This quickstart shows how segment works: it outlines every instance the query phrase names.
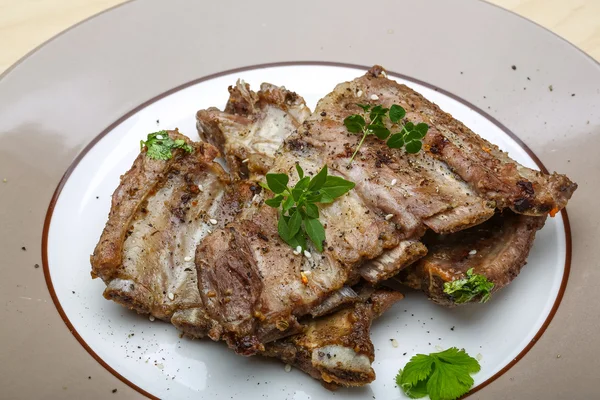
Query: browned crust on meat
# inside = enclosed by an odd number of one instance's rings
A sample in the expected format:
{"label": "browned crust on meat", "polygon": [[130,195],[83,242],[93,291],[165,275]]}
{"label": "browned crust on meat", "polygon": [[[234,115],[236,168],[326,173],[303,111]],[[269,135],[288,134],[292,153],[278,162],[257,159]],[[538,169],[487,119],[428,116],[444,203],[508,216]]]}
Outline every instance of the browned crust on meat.
{"label": "browned crust on meat", "polygon": [[361,277],[368,282],[375,284],[396,275],[400,271],[413,263],[427,254],[427,248],[420,242],[412,240],[402,242],[395,248],[385,252],[380,256],[372,260],[367,261],[360,269]]}
{"label": "browned crust on meat", "polygon": [[[234,225],[228,228],[220,230],[208,236],[198,248],[196,255],[196,264],[198,271],[199,279],[198,283],[201,297],[208,313],[224,327],[228,330],[238,330],[247,331],[253,329],[256,318],[260,319],[258,312],[260,295],[263,285],[252,257],[240,257],[239,253],[247,254],[251,252],[245,239],[239,235]],[[235,343],[242,354],[257,350],[256,346],[260,347],[255,340],[248,338]],[[214,340],[221,340],[221,331],[208,334]],[[237,340],[226,334],[225,339],[229,342]],[[208,263],[207,259],[211,260],[215,263]]]}
{"label": "browned crust on meat", "polygon": [[[223,112],[214,107],[198,111],[196,115],[197,127],[200,137],[218,148],[224,155],[232,176],[239,178],[250,178],[255,179],[264,175],[272,165],[275,152],[285,137],[298,127],[310,113],[302,97],[295,93],[284,88],[266,83],[261,84],[261,89],[257,92],[252,91],[247,83],[239,80],[235,86],[229,86],[230,97]],[[279,129],[279,135],[274,135],[268,128],[266,133],[256,132],[265,118],[280,118],[275,122]],[[267,116],[269,110],[275,109],[280,110],[280,114]],[[270,142],[270,146],[264,146],[265,142]]]}
{"label": "browned crust on meat", "polygon": [[[152,293],[147,289],[141,285],[139,285],[132,281],[122,281],[115,279],[108,283],[109,285],[102,294],[107,300],[111,300],[126,307],[131,310],[135,311],[140,314],[150,314],[153,307]],[[110,285],[110,283],[115,283],[117,284]]]}
{"label": "browned crust on meat", "polygon": [[[318,206],[327,237],[324,251],[313,256],[314,278],[321,283],[316,291],[307,281],[307,287],[297,286],[304,263],[290,255],[291,250],[278,236],[275,229],[277,218],[273,210],[258,205],[228,226],[232,231],[217,231],[200,246],[197,255],[200,293],[211,293],[209,314],[224,327],[220,333],[237,352],[252,354],[269,340],[284,336],[273,329],[281,319],[290,326],[314,307],[345,285],[350,285],[359,275],[360,263],[378,257],[387,249],[394,248],[403,240],[418,241],[428,228],[438,233],[452,233],[480,224],[493,216],[496,209],[515,207],[522,213],[548,213],[553,208],[561,207],[561,201],[549,201],[545,194],[553,191],[552,177],[520,166],[498,150],[487,150],[488,143],[407,87],[386,78],[379,66],[356,80],[339,84],[335,90],[320,100],[315,111],[299,130],[286,139],[270,172],[287,174],[294,184],[296,163],[300,163],[306,174],[312,175],[326,164],[330,173],[357,183],[354,190],[332,204]],[[362,137],[348,132],[343,122],[347,116],[359,112],[358,101],[384,105],[401,104],[407,111],[406,121],[425,122],[431,127],[425,142],[430,136],[443,135],[443,146],[455,145],[462,153],[443,157],[440,144],[428,144],[419,154],[409,154],[403,149],[392,149],[371,134],[364,142],[352,164],[349,159]],[[425,253],[422,245],[415,245],[398,257],[399,262],[364,275],[372,282],[391,276],[402,267]],[[479,179],[492,179],[491,165],[475,160],[467,166],[464,159],[471,150],[493,155],[494,165],[503,167],[492,172],[501,174],[483,190]],[[226,290],[218,280],[238,282],[244,298],[225,304]],[[243,287],[239,275],[248,274],[260,281],[260,285]],[[479,169],[487,175],[461,175],[459,165],[470,171]],[[250,107],[242,107],[241,113],[250,115]],[[532,206],[524,208],[523,194]],[[266,237],[270,244],[261,244],[261,237]],[[487,149],[473,150],[476,145]],[[239,113],[237,106],[229,109]],[[389,124],[389,129],[400,129]]]}
{"label": "browned crust on meat", "polygon": [[[374,359],[374,348],[370,338],[370,329],[372,321],[404,296],[397,292],[386,290],[376,290],[366,302],[357,303],[351,307],[323,317],[305,320],[306,326],[305,332],[285,339],[267,344],[265,350],[262,355],[277,358],[300,369],[316,379],[321,380],[330,390],[338,386],[363,386],[375,380],[375,373],[370,366],[356,365],[345,358],[335,362],[335,357],[345,352],[331,354],[330,349],[346,349],[352,354],[367,356],[370,365]],[[327,363],[321,363],[320,360],[327,360]]]}
{"label": "browned crust on meat", "polygon": [[429,132],[423,141],[430,155],[446,163],[463,179],[467,182],[481,195],[496,202],[498,209],[509,208],[518,213],[530,215],[543,215],[554,209],[556,212],[564,207],[578,186],[563,175],[555,173],[548,175],[521,166],[495,145],[480,137],[463,124],[418,93],[406,86],[387,79],[381,72],[383,68],[375,65],[365,77],[368,86],[375,90],[394,91],[401,104],[407,111],[406,119],[415,123],[424,122],[430,126]]}
{"label": "browned crust on meat", "polygon": [[[121,263],[125,236],[137,211],[143,206],[143,200],[153,193],[166,177],[172,166],[186,157],[194,157],[194,162],[209,163],[219,154],[217,149],[205,143],[194,143],[177,131],[168,131],[168,135],[173,139],[183,139],[195,149],[189,156],[184,150],[178,149],[174,150],[173,158],[169,160],[156,160],[146,156],[146,148],[144,148],[134,162],[131,169],[121,176],[121,182],[113,194],[110,213],[105,227],[98,243],[90,259],[92,266],[92,277],[100,277],[106,282],[118,276],[118,269]],[[226,179],[223,171],[223,178]]]}
{"label": "browned crust on meat", "polygon": [[[452,297],[443,292],[445,283],[464,278],[468,269],[473,268],[475,273],[483,275],[494,284],[493,294],[510,283],[519,273],[526,261],[537,231],[543,227],[546,217],[525,216],[506,211],[483,224],[465,231],[449,235],[429,235],[423,238],[429,250],[428,255],[398,275],[397,279],[410,287],[424,291],[435,303],[447,306],[456,306]],[[474,303],[480,299],[473,299]]]}
{"label": "browned crust on meat", "polygon": [[[109,219],[94,253],[91,257],[93,276],[100,276],[107,285],[103,296],[139,313],[146,314],[172,323],[188,337],[203,337],[210,331],[216,329],[214,321],[207,317],[196,284],[196,272],[192,262],[187,267],[184,258],[185,246],[193,246],[196,227],[213,225],[209,220],[216,219],[216,228],[222,227],[241,211],[260,188],[251,182],[238,182],[233,185],[221,166],[212,160],[220,153],[212,145],[205,143],[194,143],[176,131],[170,131],[169,135],[174,139],[183,139],[194,148],[192,154],[177,150],[171,160],[153,160],[146,156],[146,149],[142,150],[129,171],[121,177],[121,183],[114,193]],[[136,253],[139,246],[141,254]]]}
{"label": "browned crust on meat", "polygon": [[182,332],[184,336],[192,339],[203,338],[214,328],[214,321],[208,317],[203,306],[199,307],[196,307],[184,309],[180,309],[173,313],[170,321],[176,328]]}

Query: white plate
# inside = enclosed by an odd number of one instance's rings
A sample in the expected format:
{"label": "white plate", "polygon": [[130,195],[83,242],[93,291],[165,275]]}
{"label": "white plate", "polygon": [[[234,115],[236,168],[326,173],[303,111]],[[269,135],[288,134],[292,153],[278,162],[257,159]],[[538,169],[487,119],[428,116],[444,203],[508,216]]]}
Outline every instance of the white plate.
{"label": "white plate", "polygon": [[[352,79],[366,72],[354,68],[320,65],[298,65],[254,69],[218,76],[167,95],[141,109],[113,127],[89,149],[67,176],[56,202],[49,226],[47,251],[50,286],[68,321],[92,353],[125,379],[149,394],[161,398],[227,399],[232,398],[316,399],[373,397],[379,399],[404,398],[394,381],[395,374],[415,353],[427,353],[456,346],[479,358],[482,370],[474,376],[477,388],[522,356],[549,321],[566,282],[567,245],[562,215],[550,219],[538,234],[526,267],[512,284],[495,295],[489,303],[447,309],[431,304],[422,293],[407,291],[407,297],[373,324],[372,335],[376,351],[376,381],[366,388],[328,392],[317,382],[298,370],[286,374],[280,362],[259,357],[245,358],[237,356],[220,343],[180,339],[175,328],[162,322],[153,322],[101,297],[104,286],[100,280],[91,281],[89,258],[104,226],[110,206],[110,196],[118,184],[120,175],[129,169],[139,150],[139,141],[152,131],[175,127],[196,140],[195,113],[198,109],[214,106],[223,107],[228,97],[226,87],[242,77],[255,88],[263,81],[285,86],[303,96],[311,108],[339,82]],[[515,159],[528,167],[539,168],[524,148],[484,113],[446,94],[415,82],[397,79],[418,91],[482,136],[498,145]],[[396,339],[400,345],[396,348],[392,347],[390,339]]]}

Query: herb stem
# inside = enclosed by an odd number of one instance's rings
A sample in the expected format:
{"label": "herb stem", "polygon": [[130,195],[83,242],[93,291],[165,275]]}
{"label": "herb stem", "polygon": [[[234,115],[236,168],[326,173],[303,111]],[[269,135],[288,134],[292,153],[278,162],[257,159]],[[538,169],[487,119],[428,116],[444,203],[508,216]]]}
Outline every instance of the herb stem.
{"label": "herb stem", "polygon": [[363,135],[359,143],[350,160],[349,161],[348,165],[350,165],[353,161],[356,155],[360,149],[362,145],[368,134],[368,130],[367,129],[363,129]]}

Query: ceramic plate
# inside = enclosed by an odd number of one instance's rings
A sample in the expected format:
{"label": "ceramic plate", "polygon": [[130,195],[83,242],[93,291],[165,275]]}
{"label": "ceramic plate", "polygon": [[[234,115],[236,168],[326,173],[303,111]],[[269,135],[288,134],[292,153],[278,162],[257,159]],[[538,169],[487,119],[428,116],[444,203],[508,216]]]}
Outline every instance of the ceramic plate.
{"label": "ceramic plate", "polygon": [[[5,351],[16,367],[0,378],[11,399],[45,396],[102,397],[121,387],[115,394],[135,394],[102,371],[100,365],[142,395],[161,398],[278,398],[303,399],[358,398],[403,399],[393,380],[395,374],[415,353],[427,353],[455,345],[478,357],[483,368],[475,377],[474,396],[500,398],[519,391],[526,398],[563,398],[570,393],[565,382],[577,375],[578,394],[593,393],[594,378],[570,369],[594,370],[600,341],[592,333],[597,322],[587,300],[597,276],[597,249],[591,244],[598,231],[598,210],[583,203],[597,193],[593,176],[600,168],[594,149],[600,144],[599,128],[600,67],[561,39],[524,20],[485,3],[470,1],[429,1],[381,3],[386,10],[375,25],[365,26],[359,7],[346,2],[288,4],[268,3],[203,5],[185,2],[132,2],[95,17],[46,44],[1,77],[0,84],[0,170],[7,180],[0,187],[3,253],[15,268],[1,270],[4,302],[2,340],[16,344]],[[255,87],[264,81],[287,87],[303,95],[311,107],[338,83],[362,75],[372,62],[384,65],[394,79],[409,85],[526,166],[563,172],[581,185],[569,205],[570,225],[565,212],[550,220],[538,234],[526,267],[515,281],[489,302],[450,310],[429,303],[421,293],[407,291],[407,297],[373,324],[377,380],[367,388],[330,392],[300,371],[285,372],[282,364],[272,360],[238,357],[219,343],[181,339],[173,327],[135,314],[102,298],[103,283],[90,280],[89,256],[106,221],[112,191],[139,151],[139,140],[149,132],[174,127],[196,139],[194,116],[198,109],[226,104],[228,86],[241,77]],[[16,371],[45,374],[32,386]],[[40,269],[34,266],[42,264],[48,289],[44,287]],[[291,20],[302,22],[300,30],[291,28]],[[42,240],[42,255],[35,247]],[[571,229],[575,238],[571,252]]]}

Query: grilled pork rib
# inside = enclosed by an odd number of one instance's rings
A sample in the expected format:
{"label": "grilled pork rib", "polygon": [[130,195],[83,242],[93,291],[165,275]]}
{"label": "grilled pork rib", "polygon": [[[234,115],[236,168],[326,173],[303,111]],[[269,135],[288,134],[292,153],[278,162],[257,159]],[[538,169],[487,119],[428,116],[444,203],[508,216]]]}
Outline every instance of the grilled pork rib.
{"label": "grilled pork rib", "polygon": [[[248,206],[258,186],[244,181],[231,182],[220,166],[213,161],[219,152],[207,143],[194,143],[176,131],[170,131],[169,136],[173,139],[183,139],[194,148],[192,155],[176,149],[173,159],[165,161],[151,159],[142,151],[129,171],[122,176],[121,183],[114,194],[109,220],[92,257],[92,275],[101,277],[107,286],[103,296],[140,313],[148,314],[173,324],[188,337],[200,338],[210,333],[215,325],[206,312],[199,293],[192,259],[197,243],[215,227],[221,227],[243,208]],[[369,334],[371,321],[403,296],[396,292],[364,290],[357,294],[350,288],[344,287],[315,310],[316,315],[327,314],[340,307],[352,307],[323,317],[302,321],[302,327],[306,331],[281,343],[273,342],[264,355],[295,365],[315,378],[333,385],[358,386],[367,384],[375,378],[371,365],[374,356]],[[332,326],[338,327],[336,331],[330,331]],[[334,357],[333,361],[322,357]]]}
{"label": "grilled pork rib", "polygon": [[[208,143],[194,143],[174,130],[168,133],[174,139],[183,139],[195,149],[191,155],[176,149],[172,160],[151,160],[142,152],[115,192],[108,222],[91,259],[93,277],[101,277],[107,285],[104,296],[133,309],[172,323],[189,336],[224,340],[240,354],[261,354],[282,359],[321,380],[335,385],[360,386],[374,379],[369,328],[371,321],[402,295],[378,290],[368,299],[349,288],[362,278],[373,284],[396,275],[410,286],[425,290],[434,301],[451,306],[454,300],[443,293],[443,282],[461,278],[471,266],[496,284],[494,291],[511,282],[524,264],[536,231],[542,227],[546,214],[563,208],[577,186],[561,174],[546,175],[521,166],[415,92],[386,78],[377,65],[361,78],[340,85],[320,102],[311,117],[301,96],[265,83],[257,94],[240,82],[233,88],[225,111],[210,109],[197,113],[197,125],[201,136],[224,152],[235,182],[213,161],[219,151]],[[295,184],[297,162],[311,175],[327,164],[331,173],[356,182],[356,188],[332,204],[320,206],[321,220],[326,228],[327,240],[323,254],[310,249],[309,256],[296,255],[277,235],[277,211],[262,204],[269,195],[244,179],[260,180],[267,171],[287,173]],[[353,164],[347,163],[360,138],[347,132],[342,119],[361,110],[354,103],[401,104],[407,111],[407,121],[427,123],[430,127],[423,151],[415,155],[391,149],[374,137],[368,137]],[[507,208],[526,215],[517,215],[507,211],[492,217],[497,210]],[[477,257],[464,254],[476,249]]]}
{"label": "grilled pork rib", "polygon": [[398,292],[383,290],[378,290],[368,295],[367,299],[327,316],[314,319],[310,318],[302,321],[306,328],[303,333],[267,344],[265,351],[262,355],[279,358],[284,362],[295,366],[316,379],[322,380],[327,384],[346,386],[362,386],[369,383],[375,379],[375,373],[370,365],[374,359],[374,349],[370,337],[370,327],[373,320],[384,312],[403,296]]}
{"label": "grilled pork rib", "polygon": [[[295,256],[277,233],[277,211],[261,203],[244,210],[232,223],[208,236],[200,245],[196,254],[199,288],[209,317],[217,322],[210,335],[214,340],[223,339],[237,352],[249,355],[263,350],[265,343],[290,335],[299,329],[298,320],[346,285],[352,285],[361,277],[373,283],[394,275],[427,252],[420,239],[428,228],[441,234],[457,232],[482,223],[494,215],[496,209],[510,208],[518,212],[539,215],[562,208],[577,186],[559,174],[546,175],[519,165],[491,144],[476,135],[409,88],[386,78],[382,68],[375,66],[363,77],[338,85],[334,91],[320,100],[315,111],[299,130],[286,139],[275,159],[271,172],[286,173],[290,178],[290,186],[296,182],[295,163],[299,164],[310,176],[327,164],[331,173],[357,183],[355,189],[332,204],[319,207],[327,238],[323,253],[310,252],[310,258]],[[373,136],[367,138],[353,164],[348,162],[361,137],[349,133],[342,122],[348,116],[362,111],[355,103],[381,104],[386,107],[400,103],[407,111],[406,119],[415,123],[425,122],[431,127],[425,139],[425,150],[413,156],[400,149],[391,149],[382,141]],[[308,282],[303,282],[301,272],[311,271]]]}
{"label": "grilled pork rib", "polygon": [[197,127],[201,138],[217,147],[225,155],[226,161],[232,175],[253,180],[261,179],[270,168],[276,151],[287,136],[298,129],[310,113],[302,97],[284,88],[266,83],[261,84],[261,89],[257,92],[252,91],[247,83],[239,80],[235,86],[228,88],[230,96],[224,111],[213,107],[206,110],[200,110],[197,114]]}
{"label": "grilled pork rib", "polygon": [[557,211],[564,208],[577,186],[564,175],[554,173],[549,175],[524,167],[512,159],[495,145],[483,139],[449,114],[442,111],[439,107],[408,87],[385,78],[382,67],[374,66],[364,78],[363,97],[374,93],[384,105],[399,104],[407,110],[406,119],[416,123],[423,122],[429,125],[430,129],[424,141],[427,155],[443,162],[481,196],[496,203],[498,209],[510,208],[517,213],[529,215],[543,215],[553,210]]}
{"label": "grilled pork rib", "polygon": [[[444,292],[444,283],[465,278],[468,270],[473,267],[474,273],[483,275],[494,284],[493,293],[510,283],[517,276],[524,265],[534,240],[536,232],[543,227],[547,216],[535,216],[519,215],[506,210],[480,225],[451,235],[429,233],[422,239],[430,252],[426,256],[399,273],[395,279],[410,287],[424,291],[435,303],[447,306],[457,305],[452,297]],[[473,298],[473,302],[479,301],[479,298]]]}
{"label": "grilled pork rib", "polygon": [[228,176],[214,159],[219,154],[217,149],[207,143],[194,143],[176,131],[169,131],[169,136],[174,139],[183,139],[192,146],[193,152],[189,154],[177,148],[172,159],[166,161],[153,159],[146,156],[146,150],[142,151],[129,171],[122,176],[120,185],[114,192],[108,221],[91,258],[92,276],[101,278],[107,285],[104,296],[140,313],[148,314],[166,321],[170,321],[191,336],[203,336],[211,328],[211,320],[206,316],[198,290],[194,255],[198,242],[214,228],[222,227],[249,202],[253,195],[250,184],[237,183],[233,186]]}

